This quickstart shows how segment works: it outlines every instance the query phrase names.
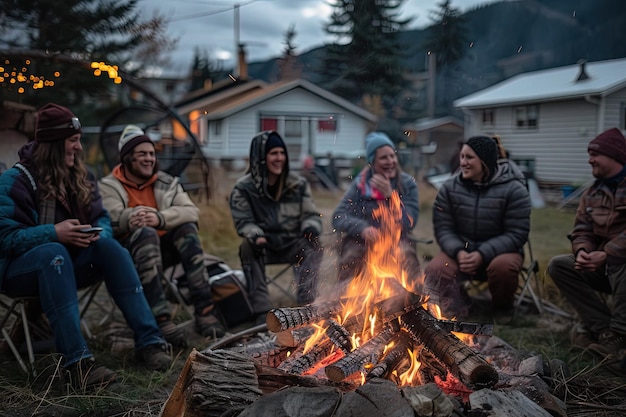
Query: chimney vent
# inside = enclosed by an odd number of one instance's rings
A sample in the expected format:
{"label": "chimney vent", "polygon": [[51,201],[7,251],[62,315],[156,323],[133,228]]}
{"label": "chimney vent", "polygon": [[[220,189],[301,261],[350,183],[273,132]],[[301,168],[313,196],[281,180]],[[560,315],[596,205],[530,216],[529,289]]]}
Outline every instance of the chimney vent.
{"label": "chimney vent", "polygon": [[577,62],[579,66],[579,73],[575,81],[576,82],[578,82],[586,80],[590,78],[588,74],[586,72],[586,65],[587,61],[583,59],[582,59]]}
{"label": "chimney vent", "polygon": [[237,69],[236,75],[238,79],[244,81],[248,79],[248,69],[246,55],[245,46],[242,42],[238,46]]}

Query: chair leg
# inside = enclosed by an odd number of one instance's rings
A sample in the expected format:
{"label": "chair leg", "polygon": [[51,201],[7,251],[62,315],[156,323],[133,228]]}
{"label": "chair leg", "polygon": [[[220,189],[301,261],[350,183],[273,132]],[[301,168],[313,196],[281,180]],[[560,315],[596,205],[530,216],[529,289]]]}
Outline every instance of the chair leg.
{"label": "chair leg", "polygon": [[[25,373],[29,373],[36,377],[36,373],[34,363],[35,361],[28,319],[26,309],[24,305],[24,300],[12,300],[12,304],[8,305],[2,302],[2,305],[6,310],[5,316],[2,322],[2,327],[1,331],[5,342],[9,347],[19,365]],[[30,369],[26,364],[14,343],[9,333],[4,326],[12,314],[16,320],[20,320],[21,315],[22,327],[26,343]]]}
{"label": "chair leg", "polygon": [[523,284],[521,288],[521,291],[515,303],[515,310],[517,310],[526,296],[527,292],[540,315],[544,313],[543,303],[540,297],[536,293],[533,286],[537,279],[538,263],[536,260],[533,260],[530,265],[523,273]]}
{"label": "chair leg", "polygon": [[271,277],[266,274],[266,280],[267,284],[271,284],[278,288],[282,293],[295,302],[297,301],[297,298],[293,292],[285,288],[277,283],[277,279],[284,275],[288,271],[294,266],[292,264],[288,264],[278,272],[271,276]]}

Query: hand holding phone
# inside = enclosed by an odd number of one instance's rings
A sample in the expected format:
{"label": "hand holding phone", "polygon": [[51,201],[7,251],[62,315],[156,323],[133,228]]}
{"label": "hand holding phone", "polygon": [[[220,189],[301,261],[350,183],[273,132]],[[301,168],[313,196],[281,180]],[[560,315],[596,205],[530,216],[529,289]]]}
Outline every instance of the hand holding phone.
{"label": "hand holding phone", "polygon": [[103,228],[101,227],[87,227],[79,230],[82,233],[90,234],[99,233],[103,231]]}

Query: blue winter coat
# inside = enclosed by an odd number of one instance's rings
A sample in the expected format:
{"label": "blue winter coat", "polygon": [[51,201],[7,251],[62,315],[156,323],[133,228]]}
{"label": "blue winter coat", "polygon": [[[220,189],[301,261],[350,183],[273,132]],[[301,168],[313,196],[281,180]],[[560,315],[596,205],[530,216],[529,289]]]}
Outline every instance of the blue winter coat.
{"label": "blue winter coat", "polygon": [[[40,224],[40,202],[35,188],[37,183],[29,166],[28,159],[22,158],[21,169],[15,166],[3,173],[0,177],[0,289],[7,266],[13,259],[35,247],[49,242],[59,242],[53,224]],[[81,208],[81,222],[104,228],[101,237],[112,237],[112,231],[109,216],[103,206],[94,176],[90,173],[88,178],[93,185],[92,201],[90,207]],[[58,203],[55,212],[55,223],[72,218],[79,218],[78,213],[70,213]],[[31,142],[20,151],[21,156],[31,157],[29,152],[23,153],[24,148],[30,152]]]}

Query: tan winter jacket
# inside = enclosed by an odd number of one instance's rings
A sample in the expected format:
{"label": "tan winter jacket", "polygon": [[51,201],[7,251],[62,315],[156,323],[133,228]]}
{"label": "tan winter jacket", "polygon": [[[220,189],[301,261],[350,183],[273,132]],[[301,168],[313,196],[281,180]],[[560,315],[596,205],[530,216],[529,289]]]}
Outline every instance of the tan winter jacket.
{"label": "tan winter jacket", "polygon": [[[174,177],[163,171],[159,171],[157,179],[153,186],[160,222],[158,229],[169,231],[182,224],[192,222],[197,223],[199,219],[199,210],[187,193],[183,189],[178,178]],[[104,206],[108,210],[111,220],[114,236],[118,237],[125,235],[130,232],[128,219],[134,208],[128,207],[128,195],[120,181],[115,178],[112,173],[100,180],[99,184]]]}

